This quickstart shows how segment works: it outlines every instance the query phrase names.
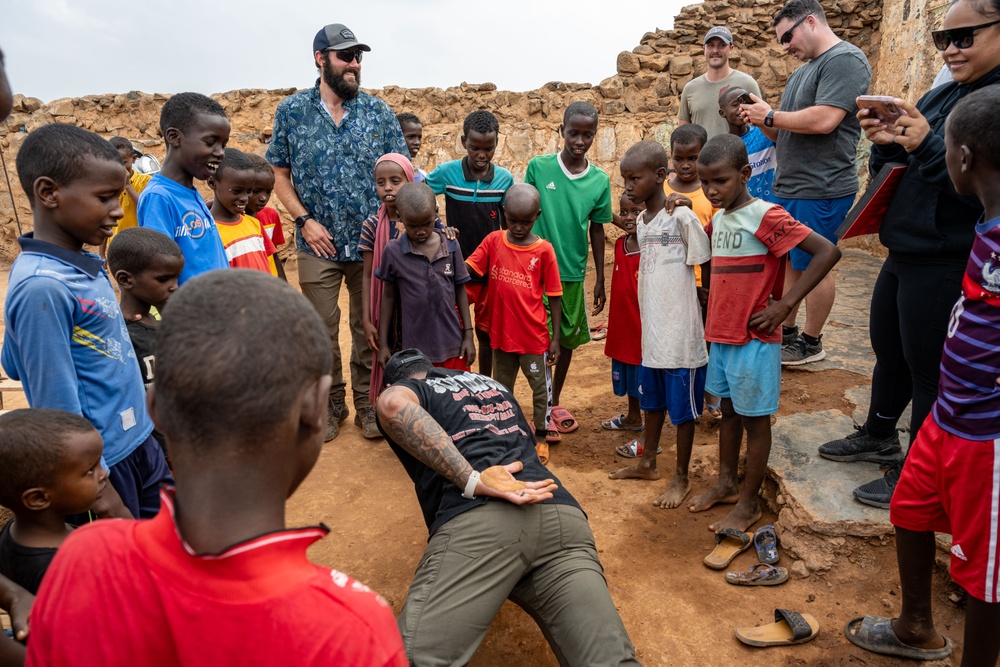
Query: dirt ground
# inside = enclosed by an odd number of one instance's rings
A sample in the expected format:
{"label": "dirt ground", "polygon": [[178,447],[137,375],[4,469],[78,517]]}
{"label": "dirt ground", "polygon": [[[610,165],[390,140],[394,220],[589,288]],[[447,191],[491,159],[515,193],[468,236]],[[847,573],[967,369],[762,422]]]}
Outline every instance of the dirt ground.
{"label": "dirt ground", "polygon": [[[626,464],[613,450],[630,437],[600,429],[600,421],[626,410],[625,400],[612,396],[609,359],[603,355],[603,343],[592,342],[577,351],[561,403],[577,417],[581,427],[552,448],[549,469],[578,500],[589,517],[610,589],[641,661],[647,665],[709,665],[736,664],[813,665],[833,667],[898,665],[900,661],[865,652],[849,643],[841,631],[848,619],[861,614],[897,615],[901,603],[893,540],[868,550],[870,557],[773,588],[742,588],[726,584],[723,573],[705,568],[700,561],[714,545],[707,525],[729,512],[726,505],[696,515],[683,508],[665,511],[650,504],[661,493],[674,468],[673,428],[664,429],[660,481],[609,481],[607,473]],[[314,470],[288,503],[288,525],[326,524],[333,532],[309,550],[316,563],[346,572],[383,594],[398,614],[428,537],[409,478],[383,440],[366,441],[353,424],[353,417],[344,422],[340,436],[325,446]],[[472,665],[557,665],[538,627],[526,613],[508,601],[490,628]],[[816,372],[784,371],[780,415],[836,408],[850,415],[853,406],[844,399],[844,390],[868,381],[847,371]],[[775,606],[810,613],[823,627],[817,639],[800,646],[764,649],[750,648],[735,640],[732,629],[771,622]],[[964,608],[944,572],[939,570],[934,589],[935,621],[957,646],[951,659],[936,664],[959,664],[964,626]],[[699,493],[715,479],[718,425],[698,423],[692,467],[692,493]],[[755,560],[752,549],[734,560],[733,569],[746,570]],[[522,405],[530,411],[530,395],[522,377],[515,391]],[[23,396],[7,394],[6,408],[24,407]],[[340,339],[345,350],[350,345],[345,316]],[[0,294],[6,291],[7,269],[0,270]],[[606,321],[606,313],[592,319],[593,324]],[[759,525],[775,520],[770,512]]]}

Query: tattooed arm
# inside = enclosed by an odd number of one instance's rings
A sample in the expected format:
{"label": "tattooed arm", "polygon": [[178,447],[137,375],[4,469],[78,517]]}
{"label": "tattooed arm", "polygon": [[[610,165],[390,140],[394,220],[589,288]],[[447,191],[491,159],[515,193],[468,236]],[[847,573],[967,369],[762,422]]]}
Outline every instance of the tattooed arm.
{"label": "tattooed arm", "polygon": [[[460,489],[464,489],[473,468],[459,451],[448,434],[429,413],[420,406],[418,398],[414,392],[406,387],[395,386],[387,389],[380,396],[377,403],[378,418],[390,439],[424,464],[448,480]],[[551,498],[556,486],[551,479],[531,482],[524,482],[514,479],[512,474],[521,470],[524,466],[520,461],[503,466],[494,466],[483,471],[474,495],[502,498],[515,504],[532,504]]]}

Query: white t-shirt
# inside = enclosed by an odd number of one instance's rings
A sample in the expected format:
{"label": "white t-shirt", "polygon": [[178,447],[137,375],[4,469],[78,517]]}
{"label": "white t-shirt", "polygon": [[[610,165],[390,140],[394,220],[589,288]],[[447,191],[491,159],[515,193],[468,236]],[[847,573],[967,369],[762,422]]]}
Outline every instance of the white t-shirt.
{"label": "white t-shirt", "polygon": [[642,326],[642,363],[645,367],[663,369],[697,368],[707,364],[708,359],[700,306],[698,300],[693,266],[703,264],[711,258],[710,242],[698,218],[688,207],[676,207],[672,216],[663,209],[647,223],[645,212],[640,215],[636,230],[640,253],[638,284],[638,296]]}

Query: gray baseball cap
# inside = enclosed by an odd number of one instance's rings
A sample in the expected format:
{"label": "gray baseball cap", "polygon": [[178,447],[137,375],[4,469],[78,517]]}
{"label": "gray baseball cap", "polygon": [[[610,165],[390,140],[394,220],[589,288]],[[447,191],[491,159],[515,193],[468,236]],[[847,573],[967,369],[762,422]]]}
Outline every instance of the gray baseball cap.
{"label": "gray baseball cap", "polygon": [[725,26],[714,26],[706,34],[702,43],[706,45],[708,41],[713,38],[719,38],[727,44],[733,44],[733,36],[731,31]]}
{"label": "gray baseball cap", "polygon": [[368,45],[358,42],[353,32],[343,24],[336,23],[327,25],[316,34],[313,45],[313,52],[322,51],[329,49],[340,51],[354,48],[358,48],[362,51],[368,52],[372,50]]}

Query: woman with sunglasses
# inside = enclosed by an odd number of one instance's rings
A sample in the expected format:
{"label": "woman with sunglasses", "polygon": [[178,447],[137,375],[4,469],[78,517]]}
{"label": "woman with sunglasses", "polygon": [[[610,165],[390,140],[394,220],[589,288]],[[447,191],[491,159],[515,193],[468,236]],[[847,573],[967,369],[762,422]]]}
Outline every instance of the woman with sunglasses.
{"label": "woman with sunglasses", "polygon": [[911,399],[910,442],[930,411],[937,394],[940,361],[951,311],[959,295],[962,277],[983,207],[976,198],[956,194],[945,165],[944,124],[956,102],[977,89],[1000,83],[1000,0],[957,0],[948,11],[941,30],[931,33],[954,80],[931,90],[914,105],[899,99],[894,100],[906,115],[887,125],[863,108],[858,114],[862,128],[872,143],[870,174],[874,177],[886,163],[903,163],[908,167],[882,223],[879,236],[889,253],[874,287],[870,311],[870,338],[876,357],[868,419],[858,432],[820,447],[822,456],[840,461],[876,460],[883,462],[897,454],[899,458],[883,477],[858,487],[853,493],[859,501],[887,509],[903,464],[895,425]]}

